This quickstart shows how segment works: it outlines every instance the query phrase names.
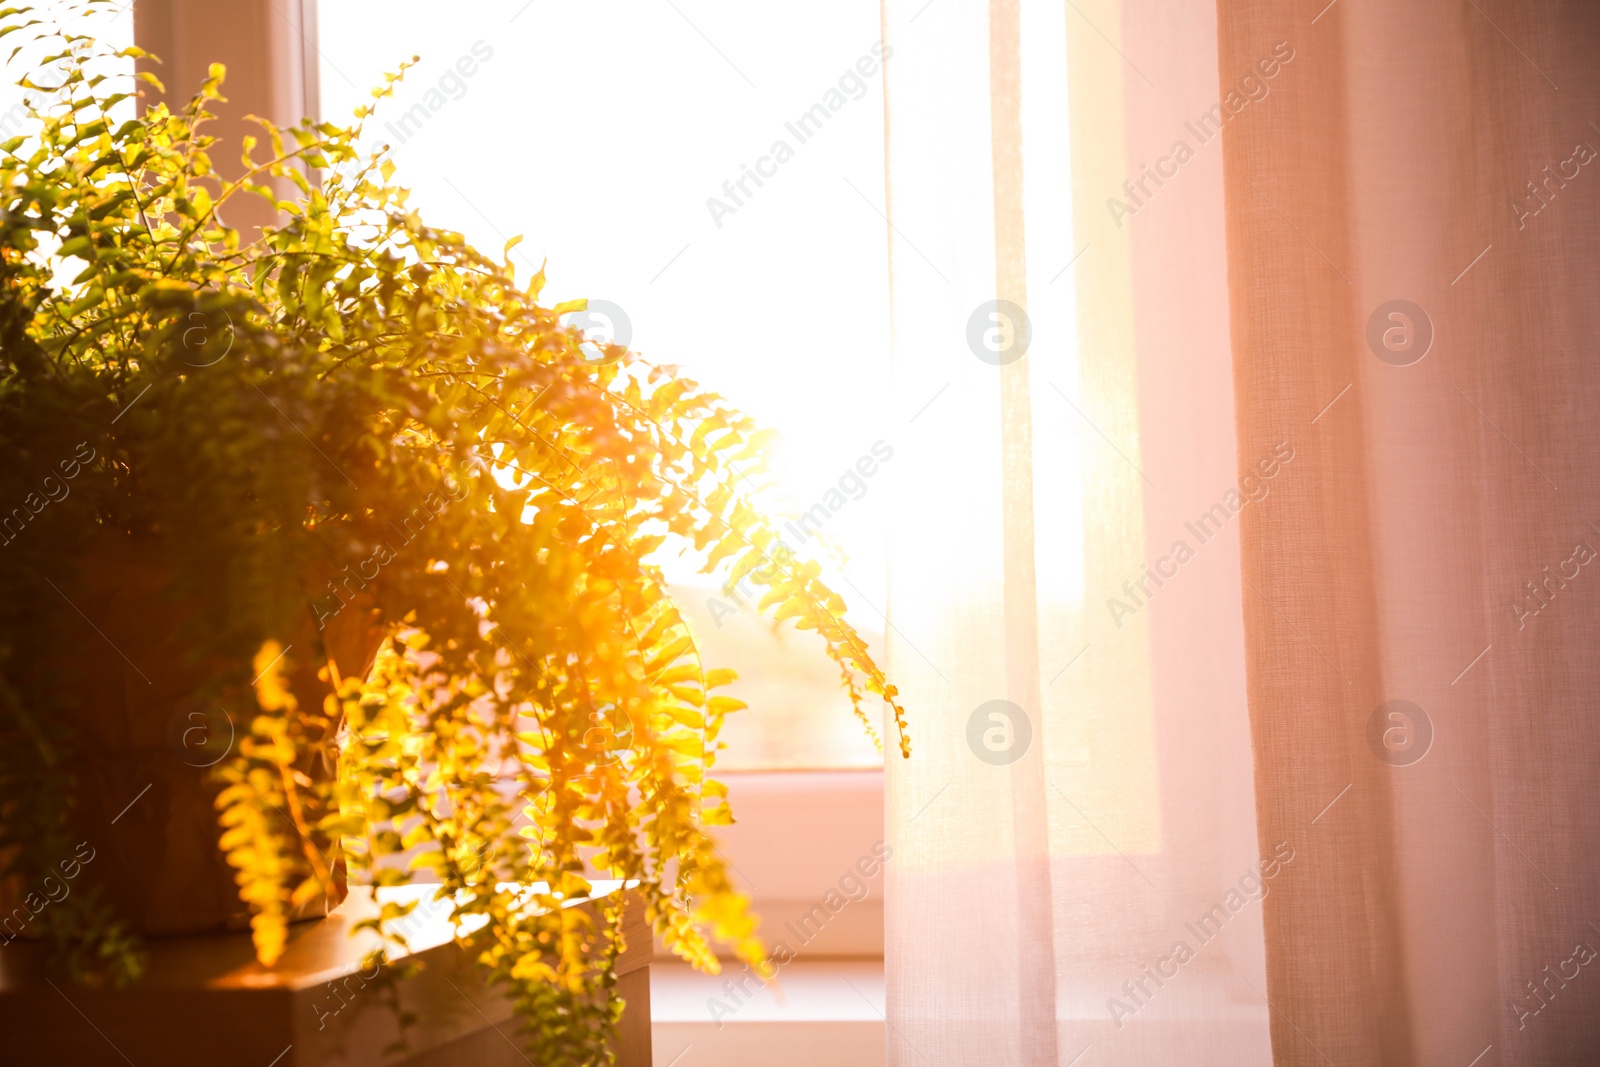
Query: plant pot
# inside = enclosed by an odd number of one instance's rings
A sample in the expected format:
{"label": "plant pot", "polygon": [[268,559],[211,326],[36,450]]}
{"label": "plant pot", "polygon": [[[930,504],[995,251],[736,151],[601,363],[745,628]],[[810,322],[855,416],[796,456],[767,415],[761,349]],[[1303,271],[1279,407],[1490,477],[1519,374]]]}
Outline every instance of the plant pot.
{"label": "plant pot", "polygon": [[[220,788],[211,779],[214,767],[233,752],[255,706],[241,692],[238,708],[224,708],[198,694],[205,672],[187,660],[180,633],[193,608],[167,594],[170,570],[157,546],[123,537],[100,539],[86,555],[72,601],[59,604],[79,624],[56,632],[77,638],[61,642],[72,669],[63,680],[74,731],[75,804],[69,819],[73,842],[81,842],[82,882],[103,887],[119,916],[145,936],[182,935],[247,927],[250,913],[240,899],[234,873],[217,847],[221,831],[214,802]],[[282,640],[291,655],[286,680],[302,707],[319,707],[331,686],[318,678],[312,651],[324,649],[344,673],[367,673],[383,638],[368,610],[344,610],[319,633],[308,607],[303,626]],[[329,780],[337,769],[332,737],[297,767],[313,779]],[[335,844],[336,887],[327,899],[312,902],[294,917],[320,918],[344,899],[343,862]]]}

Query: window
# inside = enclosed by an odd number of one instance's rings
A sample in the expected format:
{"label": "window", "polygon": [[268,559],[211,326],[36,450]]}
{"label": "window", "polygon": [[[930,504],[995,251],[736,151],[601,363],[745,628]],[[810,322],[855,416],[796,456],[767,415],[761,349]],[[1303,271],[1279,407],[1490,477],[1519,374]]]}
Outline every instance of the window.
{"label": "window", "polygon": [[[421,57],[363,132],[371,148],[386,143],[417,208],[490,251],[523,234],[513,254],[520,278],[545,267],[549,300],[592,299],[583,324],[660,362],[675,363],[781,433],[772,465],[792,508],[791,545],[826,562],[818,532],[849,555],[831,571],[857,625],[879,651],[886,597],[884,516],[897,427],[913,413],[884,411],[888,345],[879,8],[872,0],[824,0],[787,13],[686,3],[508,4],[444,11],[416,0],[320,0],[319,28],[321,116],[342,123],[404,59]],[[668,568],[711,659],[740,669],[742,696],[754,709],[728,721],[724,769],[863,768],[883,762],[850,714],[831,670],[804,646],[812,637],[758,618],[753,601],[685,568]]]}

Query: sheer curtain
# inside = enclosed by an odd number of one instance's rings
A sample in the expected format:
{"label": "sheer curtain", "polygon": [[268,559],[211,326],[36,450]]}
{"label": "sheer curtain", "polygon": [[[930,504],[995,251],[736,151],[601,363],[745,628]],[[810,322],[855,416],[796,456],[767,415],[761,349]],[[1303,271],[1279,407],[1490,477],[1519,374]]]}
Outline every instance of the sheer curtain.
{"label": "sheer curtain", "polygon": [[1600,590],[1588,577],[1600,539],[1600,439],[1587,429],[1600,387],[1595,290],[1600,191],[1587,188],[1600,143],[1600,13],[1590,5],[1477,0],[1372,3],[884,0],[888,149],[884,196],[891,258],[895,397],[907,420],[891,561],[890,658],[914,712],[915,758],[890,762],[887,947],[891,1064],[1571,1064],[1600,1062],[1600,885],[1596,865]]}
{"label": "sheer curtain", "polygon": [[1268,1063],[1261,898],[1274,890],[1256,846],[1245,691],[1237,516],[1294,474],[1293,461],[1266,449],[1242,479],[1235,444],[1229,341],[1215,9],[1209,2],[1124,11],[1115,2],[886,2],[888,174],[895,394],[907,420],[891,561],[890,658],[916,716],[913,760],[890,760],[887,955],[892,1064]]}

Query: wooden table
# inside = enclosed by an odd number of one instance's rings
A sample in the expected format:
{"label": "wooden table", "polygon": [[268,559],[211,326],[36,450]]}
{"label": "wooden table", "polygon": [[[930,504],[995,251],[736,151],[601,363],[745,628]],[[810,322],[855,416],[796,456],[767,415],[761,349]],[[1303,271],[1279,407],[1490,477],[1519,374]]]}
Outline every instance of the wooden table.
{"label": "wooden table", "polygon": [[[41,969],[41,946],[19,942],[0,946],[0,1062],[58,1067],[154,1067],[205,1065],[254,1067],[526,1067],[508,1001],[486,985],[479,966],[452,939],[448,904],[432,901],[433,885],[379,890],[381,900],[420,900],[409,929],[410,955],[426,965],[417,975],[394,983],[402,1007],[416,1013],[417,1021],[407,1029],[408,1055],[383,1055],[399,1033],[393,1007],[362,959],[379,942],[369,930],[352,938],[351,927],[376,911],[371,888],[353,886],[348,900],[325,920],[294,925],[283,958],[270,970],[255,963],[248,933],[155,940],[149,943],[149,969],[141,982],[126,990],[87,990],[47,976]],[[618,964],[619,990],[628,1004],[613,1046],[623,1067],[651,1065],[649,980],[652,940],[640,901],[630,893],[624,912],[625,951]],[[596,897],[628,891],[614,882],[595,884]]]}

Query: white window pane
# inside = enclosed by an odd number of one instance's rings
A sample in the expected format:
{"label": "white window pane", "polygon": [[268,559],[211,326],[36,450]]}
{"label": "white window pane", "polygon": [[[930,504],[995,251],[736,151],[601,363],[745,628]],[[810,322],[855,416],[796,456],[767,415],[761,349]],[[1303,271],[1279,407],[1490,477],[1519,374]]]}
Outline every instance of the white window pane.
{"label": "white window pane", "polygon": [[[876,0],[827,0],[789,9],[697,1],[438,5],[413,0],[320,0],[321,116],[344,122],[388,71],[415,54],[421,59],[366,131],[368,142],[391,144],[400,177],[423,216],[495,253],[517,233],[519,277],[547,262],[548,300],[588,297],[622,307],[631,325],[630,346],[657,362],[673,363],[782,433],[774,464],[793,506],[847,553],[849,563],[830,575],[851,606],[851,620],[879,647],[885,596],[883,517],[893,448],[913,412],[887,411],[887,274],[883,186],[883,90]],[[724,767],[830,767],[880,765],[881,759],[856,724],[814,637],[785,628],[777,635],[746,606],[690,573],[668,573],[685,583],[686,606],[714,660],[739,668],[750,712],[729,721]],[[796,526],[791,545],[810,551],[809,527]]]}

